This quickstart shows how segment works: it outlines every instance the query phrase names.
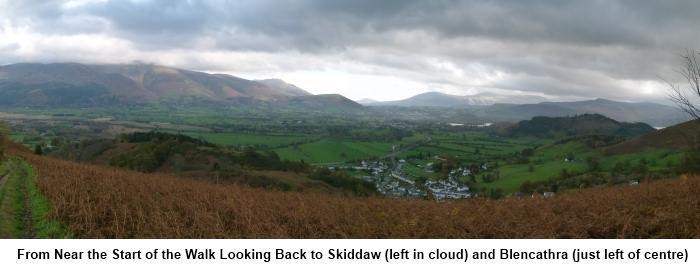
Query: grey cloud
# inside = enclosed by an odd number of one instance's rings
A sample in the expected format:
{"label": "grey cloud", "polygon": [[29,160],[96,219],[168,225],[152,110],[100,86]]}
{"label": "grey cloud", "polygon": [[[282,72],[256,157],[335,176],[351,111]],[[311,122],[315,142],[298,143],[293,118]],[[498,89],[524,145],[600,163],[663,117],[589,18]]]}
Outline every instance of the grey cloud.
{"label": "grey cloud", "polygon": [[[357,0],[353,1],[295,0],[131,1],[106,0],[66,9],[63,1],[7,1],[0,14],[10,18],[16,24],[26,25],[39,32],[54,34],[99,33],[127,40],[139,49],[154,52],[177,49],[208,51],[263,52],[275,54],[299,53],[311,57],[363,63],[379,74],[408,77],[430,84],[451,85],[456,88],[477,87],[469,82],[450,77],[431,65],[430,59],[449,61],[469,74],[469,66],[478,65],[491,70],[506,73],[510,79],[482,86],[547,94],[588,97],[601,96],[623,98],[632,92],[620,86],[620,80],[658,80],[658,76],[672,76],[676,53],[686,48],[700,48],[700,40],[696,27],[700,22],[700,1],[690,0],[680,1],[626,0],[610,1],[594,0],[588,1],[506,0],[502,1],[412,0]],[[197,66],[206,67],[206,62],[197,61]]]}
{"label": "grey cloud", "polygon": [[117,28],[129,32],[135,32],[143,34],[158,34],[197,33],[203,31],[208,19],[210,12],[215,11],[210,6],[197,1],[181,1],[156,0],[145,2],[117,1],[108,1],[104,3],[98,3],[86,7],[85,13],[105,18],[114,23]]}
{"label": "grey cloud", "polygon": [[[112,23],[118,32],[134,41],[151,42],[156,45],[173,47],[191,45],[186,38],[215,37],[224,48],[252,49],[257,44],[250,44],[250,48],[231,46],[226,43],[239,43],[238,38],[260,35],[281,39],[279,50],[302,50],[336,49],[349,46],[362,46],[366,35],[381,35],[387,32],[402,30],[421,30],[439,35],[443,38],[478,37],[525,42],[547,42],[594,46],[608,46],[655,47],[672,41],[698,44],[687,25],[700,25],[700,18],[691,11],[700,9],[700,1],[541,1],[459,1],[447,0],[425,1],[413,0],[355,1],[299,0],[179,1],[156,0],[146,1],[110,1],[96,2],[68,12],[73,15],[80,14],[101,17]],[[59,21],[63,15],[59,1],[49,1],[36,5],[24,3],[11,6],[40,20]],[[173,42],[167,36],[176,36],[182,38],[181,42]]]}

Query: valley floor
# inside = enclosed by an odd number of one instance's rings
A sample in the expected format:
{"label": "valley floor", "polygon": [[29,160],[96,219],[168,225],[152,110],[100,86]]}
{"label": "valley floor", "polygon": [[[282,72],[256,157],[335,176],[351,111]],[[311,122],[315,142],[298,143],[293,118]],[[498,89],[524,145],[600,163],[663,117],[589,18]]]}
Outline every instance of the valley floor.
{"label": "valley floor", "polygon": [[97,166],[78,164],[17,151],[15,154],[22,156],[38,170],[37,185],[52,205],[48,217],[66,225],[74,237],[81,238],[700,238],[700,177],[683,175],[680,179],[664,180],[632,186],[628,185],[572,191],[548,198],[509,198],[498,200],[477,199],[437,202],[422,200],[407,200],[375,197],[358,198],[324,194],[268,191],[232,185],[219,185],[158,174],[146,174]]}

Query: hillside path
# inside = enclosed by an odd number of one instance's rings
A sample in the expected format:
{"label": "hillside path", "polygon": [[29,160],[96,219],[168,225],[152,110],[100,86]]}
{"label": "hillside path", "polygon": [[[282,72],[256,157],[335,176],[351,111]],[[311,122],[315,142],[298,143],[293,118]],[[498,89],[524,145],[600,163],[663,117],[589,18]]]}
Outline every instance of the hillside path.
{"label": "hillside path", "polygon": [[[3,166],[6,168],[5,175],[0,176],[0,218],[3,220],[0,224],[0,238],[10,238],[14,237],[27,238],[35,238],[35,233],[32,213],[29,195],[29,185],[31,182],[28,178],[27,171],[18,166],[16,160],[5,160]],[[21,230],[11,227],[16,227],[21,223]]]}
{"label": "hillside path", "polygon": [[23,169],[18,172],[23,174],[19,180],[20,181],[23,200],[22,213],[23,221],[23,238],[28,239],[35,238],[35,235],[33,219],[32,208],[30,202],[30,197],[28,184],[32,184],[29,179],[25,169],[24,171]]}

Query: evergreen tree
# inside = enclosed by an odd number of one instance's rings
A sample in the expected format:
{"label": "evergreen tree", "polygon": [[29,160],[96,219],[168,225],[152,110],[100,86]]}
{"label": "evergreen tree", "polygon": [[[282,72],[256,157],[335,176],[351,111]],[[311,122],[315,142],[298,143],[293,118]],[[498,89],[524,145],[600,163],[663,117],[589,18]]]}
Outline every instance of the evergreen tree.
{"label": "evergreen tree", "polygon": [[39,155],[43,155],[43,149],[41,145],[39,144],[37,144],[34,149],[34,154]]}

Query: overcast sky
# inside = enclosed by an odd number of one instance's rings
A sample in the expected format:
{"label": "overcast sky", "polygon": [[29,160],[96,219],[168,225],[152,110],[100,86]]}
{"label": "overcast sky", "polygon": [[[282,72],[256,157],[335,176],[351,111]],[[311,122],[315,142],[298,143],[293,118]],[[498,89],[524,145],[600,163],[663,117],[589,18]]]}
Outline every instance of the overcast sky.
{"label": "overcast sky", "polygon": [[126,63],[140,61],[202,71],[226,73],[250,79],[280,78],[314,93],[339,93],[353,99],[370,98],[378,100],[402,99],[425,91],[438,91],[463,95],[484,92],[536,94],[560,100],[604,97],[619,100],[663,102],[666,98],[666,87],[662,79],[676,80],[680,54],[687,49],[700,48],[700,0],[677,1],[638,0],[620,1],[505,1],[373,0],[333,1],[329,0],[139,1],[80,0],[71,1],[22,0],[18,1],[0,0],[0,64],[32,62]]}

